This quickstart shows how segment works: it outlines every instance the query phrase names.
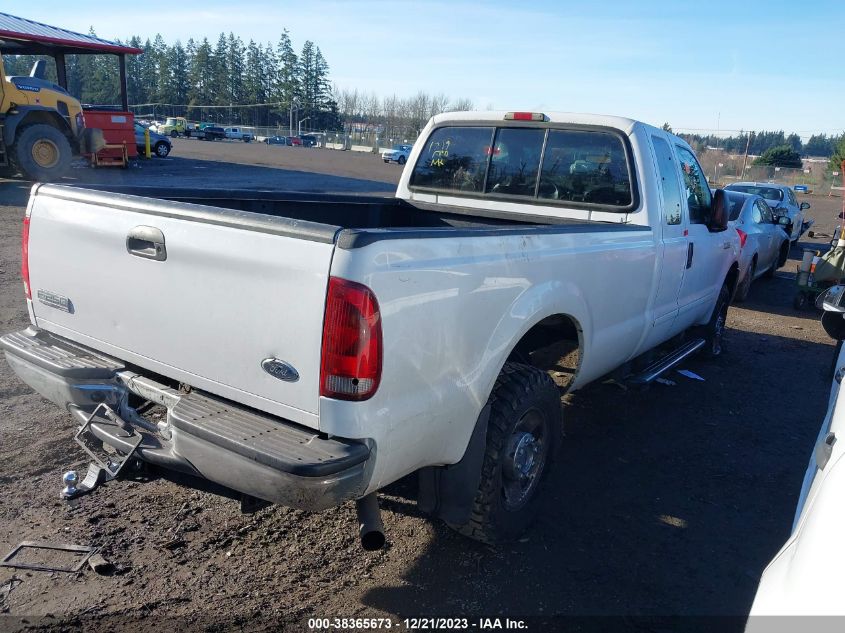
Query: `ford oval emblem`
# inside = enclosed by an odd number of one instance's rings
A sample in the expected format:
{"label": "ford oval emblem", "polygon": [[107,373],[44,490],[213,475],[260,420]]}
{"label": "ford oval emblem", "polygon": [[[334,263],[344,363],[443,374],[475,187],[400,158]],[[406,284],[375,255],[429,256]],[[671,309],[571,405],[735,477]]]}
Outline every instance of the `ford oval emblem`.
{"label": "ford oval emblem", "polygon": [[282,360],[274,358],[267,358],[260,363],[263,370],[275,378],[288,382],[295,382],[299,379],[299,375],[297,371],[292,365]]}

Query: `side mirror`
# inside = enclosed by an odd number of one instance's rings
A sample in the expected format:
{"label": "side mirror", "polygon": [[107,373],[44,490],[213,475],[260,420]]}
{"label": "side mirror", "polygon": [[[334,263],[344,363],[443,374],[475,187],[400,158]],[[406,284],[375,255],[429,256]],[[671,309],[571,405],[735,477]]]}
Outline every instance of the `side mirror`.
{"label": "side mirror", "polygon": [[717,189],[713,195],[710,219],[708,226],[709,232],[718,232],[725,231],[728,227],[728,209],[725,191],[721,189]]}
{"label": "side mirror", "polygon": [[806,202],[802,202],[800,205],[800,209],[803,210],[811,208],[811,206],[810,204]]}

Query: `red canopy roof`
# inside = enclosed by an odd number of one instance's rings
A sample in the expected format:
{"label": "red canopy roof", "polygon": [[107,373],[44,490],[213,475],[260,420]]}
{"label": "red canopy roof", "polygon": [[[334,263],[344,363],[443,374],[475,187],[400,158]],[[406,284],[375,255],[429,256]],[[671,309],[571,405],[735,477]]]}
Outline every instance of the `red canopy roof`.
{"label": "red canopy roof", "polygon": [[0,12],[0,51],[15,54],[34,54],[46,52],[89,53],[138,54],[143,53],[143,49],[121,45],[95,36],[82,34]]}

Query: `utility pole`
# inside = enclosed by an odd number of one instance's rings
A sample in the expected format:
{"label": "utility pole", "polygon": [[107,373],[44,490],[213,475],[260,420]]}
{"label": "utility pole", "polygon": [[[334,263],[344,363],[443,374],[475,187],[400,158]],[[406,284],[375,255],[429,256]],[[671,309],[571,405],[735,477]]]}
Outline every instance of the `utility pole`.
{"label": "utility pole", "polygon": [[745,178],[745,172],[747,164],[747,161],[750,144],[751,138],[754,132],[749,132],[748,135],[743,164],[742,170],[742,174],[738,174],[738,178],[743,179]]}

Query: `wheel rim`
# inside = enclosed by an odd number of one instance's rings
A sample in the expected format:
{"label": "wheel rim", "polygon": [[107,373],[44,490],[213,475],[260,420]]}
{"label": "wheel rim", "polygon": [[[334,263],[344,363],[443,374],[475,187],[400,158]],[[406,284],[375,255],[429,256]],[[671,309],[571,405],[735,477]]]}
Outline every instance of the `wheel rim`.
{"label": "wheel rim", "polygon": [[548,449],[548,437],[545,418],[539,410],[531,409],[524,414],[515,426],[508,440],[503,465],[503,488],[505,507],[510,510],[517,510],[525,505],[533,495],[539,483],[546,461]]}
{"label": "wheel rim", "polygon": [[156,146],[156,154],[160,157],[166,157],[169,152],[169,151],[166,146],[163,143]]}
{"label": "wheel rim", "polygon": [[59,162],[60,152],[58,146],[52,141],[48,139],[40,139],[33,144],[31,152],[33,160],[37,163],[39,167],[46,168],[52,168]]}

